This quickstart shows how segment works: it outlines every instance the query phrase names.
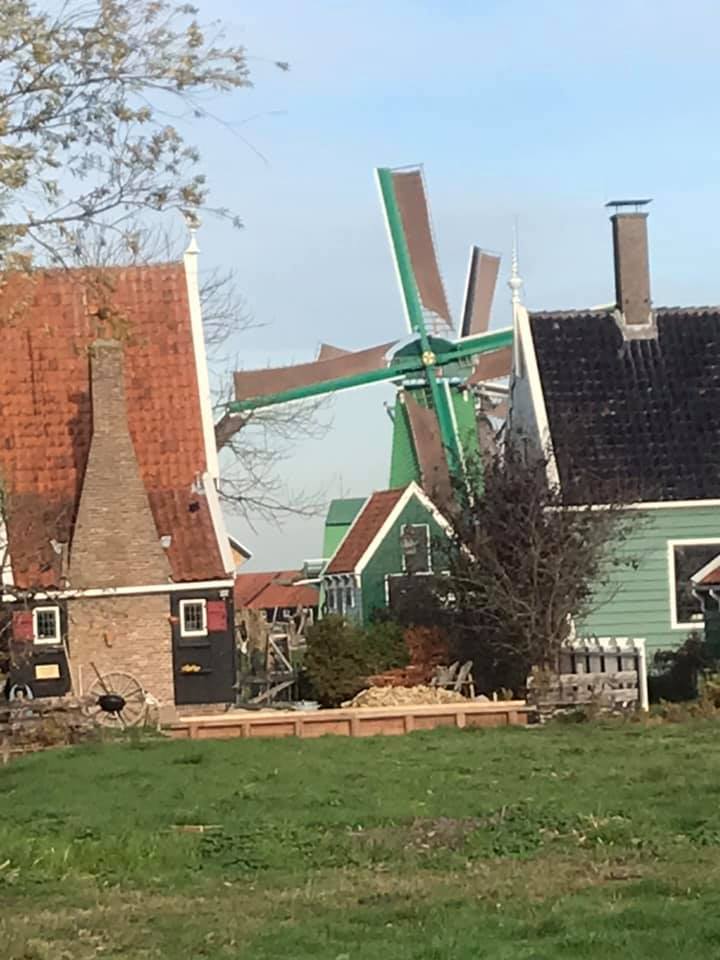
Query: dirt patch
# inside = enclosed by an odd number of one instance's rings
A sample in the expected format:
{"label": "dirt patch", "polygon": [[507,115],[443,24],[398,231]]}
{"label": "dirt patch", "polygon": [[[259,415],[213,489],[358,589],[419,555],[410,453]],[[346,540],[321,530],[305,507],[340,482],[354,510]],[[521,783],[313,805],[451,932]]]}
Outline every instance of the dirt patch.
{"label": "dirt patch", "polygon": [[433,850],[442,849],[457,850],[463,847],[468,837],[484,825],[480,818],[417,818],[408,824],[397,826],[375,828],[363,831],[357,831],[353,835],[360,844],[367,847],[381,847],[393,850],[403,849],[408,850]]}

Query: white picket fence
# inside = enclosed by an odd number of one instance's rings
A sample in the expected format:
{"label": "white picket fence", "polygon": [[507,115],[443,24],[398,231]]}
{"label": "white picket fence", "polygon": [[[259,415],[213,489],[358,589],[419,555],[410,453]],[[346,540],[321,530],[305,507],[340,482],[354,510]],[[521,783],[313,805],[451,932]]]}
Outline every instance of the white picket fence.
{"label": "white picket fence", "polygon": [[543,689],[541,699],[545,705],[551,704],[559,708],[598,702],[624,708],[637,706],[644,711],[649,710],[646,649],[645,640],[640,638],[614,637],[575,638],[561,654],[558,674],[548,689]]}

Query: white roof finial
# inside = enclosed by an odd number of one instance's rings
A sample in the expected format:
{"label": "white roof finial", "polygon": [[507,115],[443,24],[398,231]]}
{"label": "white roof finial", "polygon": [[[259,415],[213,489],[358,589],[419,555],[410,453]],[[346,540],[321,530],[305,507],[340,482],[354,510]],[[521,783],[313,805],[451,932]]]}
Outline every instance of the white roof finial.
{"label": "white roof finial", "polygon": [[200,226],[200,220],[195,216],[186,216],[186,222],[189,232],[189,242],[186,250],[186,254],[198,254],[200,250],[197,239],[197,233]]}
{"label": "white roof finial", "polygon": [[511,291],[511,301],[513,305],[521,303],[521,291],[523,287],[523,281],[519,273],[518,244],[518,228],[516,219],[513,229],[513,242],[511,266],[511,275],[508,281],[508,286]]}

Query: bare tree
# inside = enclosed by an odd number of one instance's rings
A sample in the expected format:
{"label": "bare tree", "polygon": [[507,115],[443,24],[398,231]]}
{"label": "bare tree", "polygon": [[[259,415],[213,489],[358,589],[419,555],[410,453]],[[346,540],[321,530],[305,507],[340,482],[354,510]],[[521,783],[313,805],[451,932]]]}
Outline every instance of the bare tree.
{"label": "bare tree", "polygon": [[325,437],[330,425],[327,415],[327,403],[324,399],[271,407],[236,415],[226,413],[226,405],[232,398],[232,371],[239,367],[237,340],[260,326],[250,312],[231,271],[214,270],[201,279],[201,298],[209,362],[215,383],[214,400],[216,419],[215,431],[217,447],[221,455],[220,495],[227,506],[240,515],[251,525],[258,519],[280,523],[289,516],[316,516],[324,509],[326,497],[323,490],[297,489],[284,472],[286,464],[304,441]]}
{"label": "bare tree", "polygon": [[620,496],[599,508],[589,500],[586,505],[567,505],[559,487],[548,480],[548,456],[528,454],[521,443],[509,443],[485,463],[483,496],[461,499],[461,505],[449,518],[452,529],[447,564],[449,573],[434,582],[435,609],[453,632],[458,654],[474,660],[480,685],[490,690],[504,687],[521,692],[532,667],[553,669],[560,651],[570,637],[573,621],[583,621],[617,580],[617,567],[637,565],[627,546],[628,537],[639,521],[637,514],[627,510],[627,501]]}
{"label": "bare tree", "polygon": [[179,131],[185,122],[211,117],[208,97],[250,85],[246,51],[242,47],[225,44],[219,24],[201,27],[194,6],[169,0],[62,0],[49,11],[34,0],[3,0],[0,31],[0,267],[27,265],[31,254],[41,252],[46,263],[76,262],[90,232],[99,228],[134,243],[133,228],[140,214],[148,225],[174,210],[192,221],[203,208],[236,222],[229,210],[208,206],[208,187],[198,168],[199,152]]}

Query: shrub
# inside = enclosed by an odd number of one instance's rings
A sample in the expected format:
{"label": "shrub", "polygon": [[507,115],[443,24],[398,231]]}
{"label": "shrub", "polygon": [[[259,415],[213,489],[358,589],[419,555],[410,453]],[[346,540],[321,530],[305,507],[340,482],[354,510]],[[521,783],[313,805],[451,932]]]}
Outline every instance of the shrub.
{"label": "shrub", "polygon": [[367,677],[408,663],[409,658],[401,626],[391,622],[376,622],[363,629],[348,623],[341,617],[333,615],[322,620],[310,627],[307,632],[307,647],[303,666],[314,696],[323,706],[335,706],[352,697],[363,688]]}

